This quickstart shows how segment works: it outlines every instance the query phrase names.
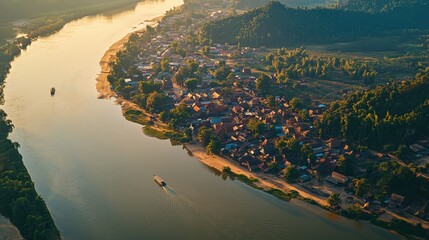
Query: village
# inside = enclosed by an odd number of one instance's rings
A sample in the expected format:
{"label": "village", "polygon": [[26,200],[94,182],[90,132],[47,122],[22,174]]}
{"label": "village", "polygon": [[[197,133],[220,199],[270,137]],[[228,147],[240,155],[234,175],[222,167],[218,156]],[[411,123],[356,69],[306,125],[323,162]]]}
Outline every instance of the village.
{"label": "village", "polygon": [[[405,164],[393,155],[365,149],[357,151],[349,146],[343,138],[321,139],[317,131],[317,121],[329,107],[329,102],[269,95],[270,88],[275,88],[276,77],[274,73],[269,74],[260,72],[259,67],[270,50],[264,47],[252,48],[226,44],[212,43],[202,46],[196,43],[197,36],[192,33],[206,21],[221,18],[232,13],[216,5],[205,3],[203,13],[190,15],[185,12],[168,13],[156,27],[157,31],[150,27],[142,35],[149,34],[141,44],[128,68],[121,66],[122,74],[114,74],[123,77],[123,81],[115,91],[126,98],[131,99],[141,91],[141,82],[150,82],[157,86],[162,86],[161,91],[166,97],[166,103],[152,111],[152,121],[168,123],[170,119],[165,112],[185,106],[186,110],[186,117],[169,125],[180,132],[190,132],[190,142],[200,142],[205,146],[209,145],[214,135],[217,141],[211,153],[219,155],[251,171],[279,177],[308,193],[326,199],[336,193],[341,199],[335,208],[344,209],[355,206],[365,213],[377,215],[379,220],[390,222],[394,218],[405,220],[429,229],[428,216],[426,209],[427,202],[420,200],[410,202],[406,197],[394,192],[382,198],[370,195],[366,184],[360,185],[353,180],[366,175],[369,162],[395,161]],[[427,159],[429,155],[429,141],[421,141],[412,145],[411,151],[421,159]],[[353,174],[344,174],[346,160],[351,158],[360,163],[354,166]],[[306,79],[301,79],[300,83],[305,85]],[[206,129],[206,136],[201,132]],[[427,173],[421,175],[427,178]]]}

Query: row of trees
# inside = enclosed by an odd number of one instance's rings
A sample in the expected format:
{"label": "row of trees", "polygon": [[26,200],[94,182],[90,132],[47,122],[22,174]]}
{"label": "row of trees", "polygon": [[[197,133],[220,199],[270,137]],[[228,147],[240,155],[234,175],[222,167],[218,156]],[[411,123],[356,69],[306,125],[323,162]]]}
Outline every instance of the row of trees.
{"label": "row of trees", "polygon": [[324,78],[328,77],[328,75],[334,71],[342,72],[353,79],[357,80],[361,80],[365,83],[373,83],[377,74],[374,68],[368,63],[364,63],[356,59],[348,58],[343,58],[334,56],[324,57],[322,56],[318,57],[309,55],[308,51],[302,48],[298,48],[294,50],[289,50],[282,48],[276,52],[267,54],[265,58],[265,63],[276,72],[277,79],[279,83],[283,83],[288,82],[289,79],[295,79],[299,77]]}
{"label": "row of trees", "polygon": [[134,90],[134,88],[126,83],[122,77],[118,79],[109,74],[108,80],[114,90],[138,105],[142,108],[152,113],[159,113],[169,108],[170,102],[169,98],[162,91],[162,84],[151,81],[141,81],[137,90]]}
{"label": "row of trees", "polygon": [[60,235],[49,212],[43,199],[39,196],[35,190],[34,185],[22,161],[22,157],[18,151],[19,144],[9,141],[8,136],[13,128],[11,121],[6,119],[6,114],[0,109],[0,147],[1,151],[0,158],[0,213],[11,221],[19,230],[22,236],[26,239],[60,239]]}
{"label": "row of trees", "polygon": [[[22,157],[18,150],[19,144],[11,141],[8,138],[9,133],[13,131],[13,126],[10,120],[8,120],[5,112],[0,109],[0,210],[0,214],[8,218],[17,228],[24,239],[60,239],[60,235],[42,197],[37,194],[30,176],[22,161]],[[0,102],[3,102],[3,82],[9,72],[11,66],[10,62],[22,52],[20,51],[32,43],[32,39],[37,37],[42,33],[41,28],[34,27],[25,31],[38,30],[28,37],[20,37],[11,42],[7,42],[0,46]],[[5,10],[1,2],[0,16],[5,17],[2,13]],[[48,27],[49,32],[55,31]],[[46,34],[47,30],[42,32]]]}
{"label": "row of trees", "polygon": [[219,154],[221,149],[221,141],[219,137],[214,133],[212,128],[202,127],[201,127],[198,132],[198,133],[197,137],[199,142],[204,146],[209,154]]}
{"label": "row of trees", "polygon": [[294,164],[302,165],[301,164],[307,165],[307,164],[309,160],[311,161],[315,159],[315,156],[311,148],[308,144],[300,145],[300,144],[294,137],[288,139],[284,138],[281,138],[277,141],[275,146],[279,153],[284,155],[289,156],[289,159],[295,159],[296,162],[291,162]]}

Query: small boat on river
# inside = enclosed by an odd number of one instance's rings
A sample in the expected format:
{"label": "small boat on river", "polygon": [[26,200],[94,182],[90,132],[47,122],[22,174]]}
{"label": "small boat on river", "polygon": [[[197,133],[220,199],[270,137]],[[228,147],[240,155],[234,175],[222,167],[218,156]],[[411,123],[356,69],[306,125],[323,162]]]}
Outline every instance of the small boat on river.
{"label": "small boat on river", "polygon": [[156,175],[153,175],[153,178],[156,183],[160,186],[162,187],[167,185],[165,181],[163,179]]}
{"label": "small boat on river", "polygon": [[55,93],[55,89],[53,86],[50,91],[52,97]]}

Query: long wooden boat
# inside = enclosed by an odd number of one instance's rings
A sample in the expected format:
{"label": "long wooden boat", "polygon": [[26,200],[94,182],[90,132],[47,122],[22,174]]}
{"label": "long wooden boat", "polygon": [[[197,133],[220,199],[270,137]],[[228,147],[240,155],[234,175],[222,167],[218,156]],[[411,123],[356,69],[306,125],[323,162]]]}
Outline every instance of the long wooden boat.
{"label": "long wooden boat", "polygon": [[167,185],[165,181],[163,179],[156,175],[153,175],[153,178],[156,183],[160,186],[165,186]]}

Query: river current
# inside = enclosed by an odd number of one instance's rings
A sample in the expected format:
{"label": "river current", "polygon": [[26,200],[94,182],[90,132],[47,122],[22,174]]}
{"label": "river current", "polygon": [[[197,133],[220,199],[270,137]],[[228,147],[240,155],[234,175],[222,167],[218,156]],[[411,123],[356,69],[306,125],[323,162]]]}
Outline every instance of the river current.
{"label": "river current", "polygon": [[[116,13],[109,13],[88,17],[69,23],[59,32],[36,41],[13,62],[11,72],[6,80],[4,109],[15,126],[11,139],[20,143],[24,162],[34,182],[38,193],[42,195],[64,239],[302,239],[399,239],[400,237],[378,227],[352,221],[299,201],[285,202],[237,181],[225,179],[190,155],[180,146],[172,146],[168,140],[160,140],[143,135],[141,126],[125,120],[121,113],[121,108],[111,100],[98,99],[95,79],[100,70],[99,61],[109,47],[128,33],[145,26],[144,21],[163,14],[167,9],[183,4],[181,0],[147,1],[138,4],[135,9]],[[151,180],[154,174],[160,175],[169,185],[162,189]],[[50,97],[50,87],[56,87],[56,96]]]}

